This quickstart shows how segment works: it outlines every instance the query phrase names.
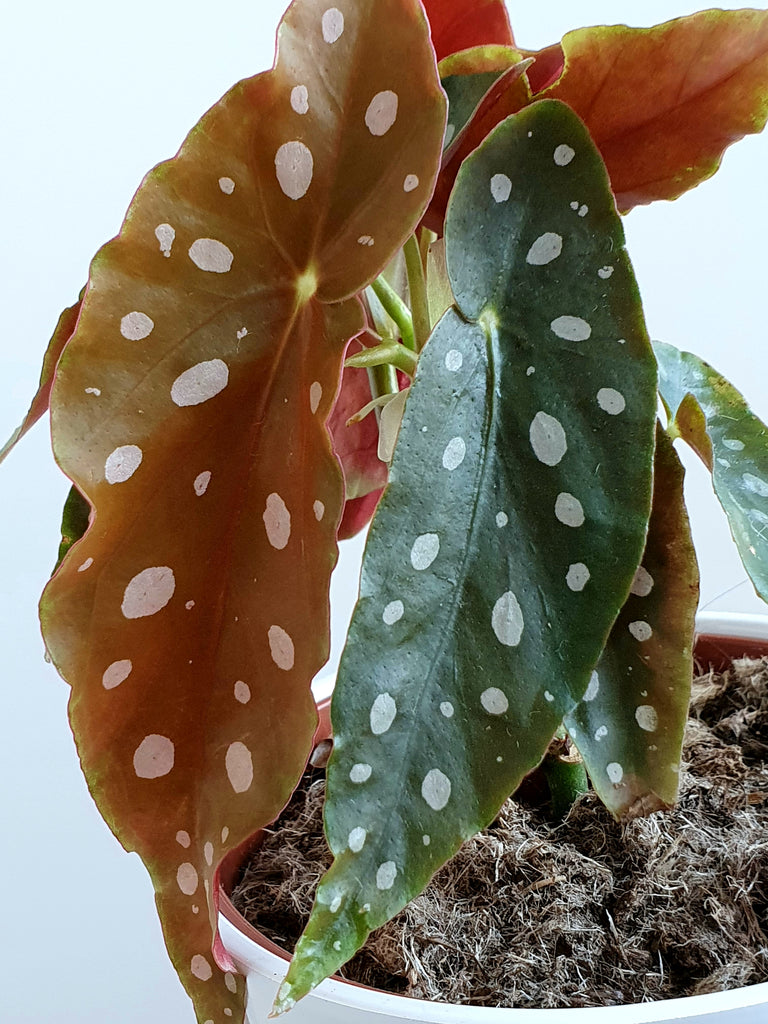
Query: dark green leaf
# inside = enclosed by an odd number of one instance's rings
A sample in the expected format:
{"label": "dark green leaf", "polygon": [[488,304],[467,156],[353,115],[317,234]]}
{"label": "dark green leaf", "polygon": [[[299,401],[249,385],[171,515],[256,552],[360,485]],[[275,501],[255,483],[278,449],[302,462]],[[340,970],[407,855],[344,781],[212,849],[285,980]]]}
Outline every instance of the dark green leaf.
{"label": "dark green leaf", "polygon": [[594,786],[603,802],[617,816],[632,817],[672,805],[676,799],[682,738],[687,717],[692,675],[694,619],[698,601],[698,570],[683,495],[684,472],[669,437],[659,428],[657,435],[653,506],[646,549],[629,597],[611,633],[584,699],[566,721],[566,726],[583,757]]}
{"label": "dark green leaf", "polygon": [[346,960],[368,935],[413,898],[467,837],[488,823],[525,773],[538,763],[562,718],[579,701],[634,577],[644,547],[650,505],[656,395],[655,367],[619,222],[602,163],[581,122],[562,104],[546,101],[504,122],[468,160],[459,175],[446,224],[447,265],[460,311],[448,310],[423,352],[405,412],[389,483],[371,528],[357,605],[332,705],[335,747],[330,765],[326,828],[335,863],[318,888],[317,902],[277,1005],[283,1010]]}

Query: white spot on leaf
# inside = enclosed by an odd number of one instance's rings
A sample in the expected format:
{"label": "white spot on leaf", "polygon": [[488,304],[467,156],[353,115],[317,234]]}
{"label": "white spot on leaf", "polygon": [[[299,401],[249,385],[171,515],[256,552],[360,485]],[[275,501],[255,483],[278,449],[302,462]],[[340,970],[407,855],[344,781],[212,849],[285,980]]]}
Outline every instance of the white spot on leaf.
{"label": "white spot on leaf", "polygon": [[508,525],[509,520],[507,515],[504,511],[499,511],[496,516],[495,521],[498,528],[502,528]]}
{"label": "white spot on leaf", "polygon": [[243,705],[247,704],[251,699],[251,691],[249,686],[242,680],[237,680],[234,685],[234,695],[236,700]]}
{"label": "white spot on leaf", "polygon": [[630,592],[635,596],[644,597],[648,596],[652,591],[654,584],[654,580],[650,573],[641,565],[637,570],[633,579]]}
{"label": "white spot on leaf", "polygon": [[585,521],[585,516],[581,502],[574,496],[567,492],[562,492],[556,497],[555,508],[555,516],[562,524],[574,528],[582,526]]}
{"label": "white spot on leaf", "polygon": [[490,183],[490,188],[491,194],[496,203],[502,203],[508,201],[511,194],[512,184],[511,179],[503,173],[499,173],[492,176]]}
{"label": "white spot on leaf", "polygon": [[361,827],[357,827],[352,830],[348,837],[348,845],[351,852],[356,853],[362,850],[367,837],[367,830]]}
{"label": "white spot on leaf", "polygon": [[415,190],[419,184],[419,179],[417,175],[413,174],[408,174],[404,180],[403,188],[406,193],[409,193]]}
{"label": "white spot on leaf", "polygon": [[143,312],[133,311],[122,317],[120,325],[120,332],[125,339],[132,341],[138,341],[147,338],[151,333],[155,326],[153,320]]}
{"label": "white spot on leaf", "polygon": [[626,401],[623,395],[618,391],[612,388],[603,388],[598,391],[597,396],[597,400],[601,409],[610,415],[618,415],[624,412],[626,405]]}
{"label": "white spot on leaf", "polygon": [[507,696],[503,691],[495,687],[492,687],[485,690],[481,695],[480,699],[483,709],[488,713],[492,715],[503,715],[508,711],[509,703]]}
{"label": "white spot on leaf", "polygon": [[314,381],[310,387],[309,397],[310,399],[310,409],[313,415],[317,412],[323,393],[322,385],[318,381]]}
{"label": "white spot on leaf", "polygon": [[202,981],[208,981],[212,976],[212,968],[204,956],[197,954],[192,959],[190,968],[192,975]]}
{"label": "white spot on leaf", "polygon": [[281,550],[287,546],[291,533],[291,515],[285,503],[279,494],[273,493],[267,497],[265,510],[263,514],[263,519],[269,543],[276,549]]}
{"label": "white spot on leaf", "polygon": [[589,702],[593,701],[596,697],[598,695],[600,683],[599,677],[597,672],[593,671],[591,675],[589,684],[583,698],[584,701]]}
{"label": "white spot on leaf", "polygon": [[569,589],[574,592],[582,592],[586,586],[590,578],[590,572],[587,566],[583,563],[575,563],[569,566],[566,578],[566,582]]}
{"label": "white spot on leaf", "polygon": [[133,667],[131,659],[125,659],[112,662],[104,672],[102,678],[102,684],[105,690],[109,690],[113,689],[120,685],[127,679],[131,672]]}
{"label": "white spot on leaf", "polygon": [[463,355],[459,350],[453,349],[445,355],[445,367],[451,372],[456,372],[461,369],[463,362]]}
{"label": "white spot on leaf", "polygon": [[308,91],[306,85],[298,85],[292,88],[290,100],[292,109],[297,113],[301,115],[307,114],[309,110],[309,104]]}
{"label": "white spot on leaf", "polygon": [[169,738],[156,734],[151,734],[144,739],[134,753],[133,764],[136,776],[143,779],[154,779],[162,777],[170,773],[174,765],[175,751],[174,745]]}
{"label": "white spot on leaf", "polygon": [[383,735],[389,730],[397,714],[397,708],[394,700],[389,693],[384,693],[378,695],[374,701],[370,713],[370,726],[371,730],[374,735]]}
{"label": "white spot on leaf", "polygon": [[429,533],[418,536],[413,544],[410,556],[411,563],[414,569],[418,571],[423,571],[430,567],[439,553],[440,543],[438,535],[433,533]]}
{"label": "white spot on leaf", "polygon": [[201,496],[205,494],[211,479],[212,475],[210,471],[203,471],[195,478],[193,486],[196,495]]}
{"label": "white spot on leaf", "polygon": [[761,497],[768,497],[768,481],[749,473],[745,473],[742,477],[742,482],[746,490]]}
{"label": "white spot on leaf", "polygon": [[538,266],[542,266],[551,263],[561,255],[563,246],[563,239],[561,235],[551,232],[547,232],[539,237],[532,245],[526,257],[527,264]]}
{"label": "white spot on leaf", "polygon": [[727,448],[734,451],[740,451],[744,450],[745,446],[744,442],[738,439],[723,439],[723,445]]}
{"label": "white spot on leaf", "polygon": [[316,500],[313,504],[313,513],[315,517],[316,521],[320,522],[323,518],[325,513],[325,506],[322,501]]}
{"label": "white spot on leaf", "polygon": [[429,771],[422,782],[421,792],[424,800],[433,810],[438,811],[443,810],[449,801],[451,793],[451,781],[441,770],[435,768]]}
{"label": "white spot on leaf", "polygon": [[370,777],[372,773],[372,767],[368,764],[358,763],[353,765],[349,774],[350,781],[356,784],[361,784],[367,781]]}
{"label": "white spot on leaf", "polygon": [[442,462],[443,467],[448,471],[452,471],[459,467],[464,460],[466,453],[466,444],[463,438],[457,436],[450,440],[443,453]]}
{"label": "white spot on leaf", "polygon": [[555,150],[553,156],[555,164],[562,167],[568,165],[575,158],[575,152],[573,148],[566,144],[560,144]]}
{"label": "white spot on leaf", "polygon": [[92,557],[89,557],[78,567],[77,572],[80,573],[87,571],[93,564],[94,561]]}
{"label": "white spot on leaf", "polygon": [[201,362],[191,367],[178,376],[171,387],[171,398],[178,407],[188,407],[204,403],[217,395],[228,386],[229,372],[227,365],[220,358]]}
{"label": "white spot on leaf", "polygon": [[133,619],[155,614],[167,605],[174,593],[176,584],[173,571],[168,567],[150,567],[137,574],[129,583],[124,592],[121,608],[124,618]]}
{"label": "white spot on leaf", "polygon": [[272,660],[280,669],[287,671],[293,668],[295,657],[295,651],[293,641],[287,632],[277,625],[272,625],[267,632]]}
{"label": "white spot on leaf", "polygon": [[658,714],[655,708],[649,705],[638,706],[635,712],[636,721],[640,728],[647,732],[655,732],[658,727]]}
{"label": "white spot on leaf", "polygon": [[515,647],[519,645],[524,628],[524,621],[522,611],[515,594],[510,591],[501,596],[495,604],[492,614],[492,627],[497,638],[504,646]]}
{"label": "white spot on leaf", "polygon": [[241,741],[235,741],[228,747],[225,757],[225,764],[227,775],[234,792],[240,794],[249,790],[253,781],[253,762],[250,750]]}
{"label": "white spot on leaf", "polygon": [[614,272],[614,268],[610,265],[606,265],[598,270],[598,275],[601,279],[606,280],[612,276]]}
{"label": "white spot on leaf", "polygon": [[447,701],[443,701],[440,705],[440,711],[443,716],[448,719],[452,718],[455,712],[454,706],[451,702]]}
{"label": "white spot on leaf", "polygon": [[611,762],[606,767],[606,772],[610,781],[615,785],[620,784],[623,778],[624,771],[622,765],[616,762]]}
{"label": "white spot on leaf", "polygon": [[397,868],[395,862],[388,861],[380,865],[377,872],[376,883],[378,889],[382,891],[386,891],[392,888],[397,874]]}
{"label": "white spot on leaf", "polygon": [[210,238],[198,238],[191,246],[189,250],[189,257],[196,266],[203,271],[213,273],[226,273],[230,271],[233,261],[233,253],[225,244],[218,240]]}
{"label": "white spot on leaf", "polygon": [[227,195],[233,194],[235,187],[235,183],[233,179],[227,176],[223,176],[218,179],[218,184],[221,192]]}
{"label": "white spot on leaf", "polygon": [[608,730],[606,726],[600,726],[596,731],[594,735],[595,741],[599,742],[608,735]]}
{"label": "white spot on leaf", "polygon": [[199,878],[197,870],[191,863],[185,862],[180,865],[177,870],[177,884],[181,892],[185,895],[191,896],[196,892],[199,884]]}
{"label": "white spot on leaf", "polygon": [[299,141],[291,141],[280,146],[275,157],[275,167],[277,179],[283,193],[292,200],[299,200],[306,194],[311,184],[314,170],[314,165],[312,153],[305,144]]}
{"label": "white spot on leaf", "polygon": [[375,244],[373,236],[367,235],[363,235],[358,238],[358,244],[369,247],[371,247]]}
{"label": "white spot on leaf", "polygon": [[651,638],[653,632],[651,626],[645,621],[638,620],[630,623],[628,628],[633,637],[640,642],[644,642]]}
{"label": "white spot on leaf", "polygon": [[591,336],[592,330],[590,324],[583,319],[578,317],[565,315],[557,318],[553,320],[550,326],[553,333],[562,340],[578,342],[582,342],[588,340]]}
{"label": "white spot on leaf", "polygon": [[175,239],[175,230],[170,224],[164,223],[158,225],[155,229],[155,235],[158,241],[162,253],[165,257],[170,258],[172,246]]}
{"label": "white spot on leaf", "polygon": [[107,458],[105,464],[105,480],[110,484],[125,482],[132,476],[141,464],[143,457],[142,449],[135,445],[124,445],[115,449]]}
{"label": "white spot on leaf", "polygon": [[567,450],[567,441],[565,432],[560,422],[549,414],[540,411],[536,415],[531,424],[529,433],[531,446],[539,461],[551,467],[559,464]]}
{"label": "white spot on leaf", "polygon": [[400,600],[396,600],[387,604],[383,611],[382,618],[383,622],[387,625],[393,625],[401,619],[404,613],[404,603]]}
{"label": "white spot on leaf", "polygon": [[386,134],[396,121],[398,108],[398,95],[389,89],[376,94],[367,108],[365,116],[365,123],[372,136],[380,137]]}
{"label": "white spot on leaf", "polygon": [[322,17],[322,31],[324,40],[329,44],[335,43],[341,36],[344,30],[344,18],[343,13],[337,8],[333,7],[326,10]]}
{"label": "white spot on leaf", "polygon": [[178,844],[185,848],[189,848],[191,843],[191,839],[188,832],[184,830],[177,831],[176,838]]}

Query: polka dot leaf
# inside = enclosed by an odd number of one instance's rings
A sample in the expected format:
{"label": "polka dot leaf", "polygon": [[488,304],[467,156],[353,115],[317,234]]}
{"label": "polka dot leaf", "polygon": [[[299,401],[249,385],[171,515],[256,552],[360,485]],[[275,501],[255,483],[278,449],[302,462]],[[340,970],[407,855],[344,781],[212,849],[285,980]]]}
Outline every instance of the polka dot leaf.
{"label": "polka dot leaf", "polygon": [[[565,105],[551,101],[533,105],[501,124],[461,168],[446,222],[447,265],[458,307],[444,314],[421,356],[406,406],[387,488],[371,525],[360,588],[331,710],[336,744],[329,764],[325,828],[335,861],[318,888],[316,904],[277,1003],[283,1010],[352,955],[368,934],[403,907],[470,835],[487,824],[524,775],[539,762],[564,715],[575,708],[628,594],[643,551],[650,512],[656,409],[655,364],[607,175],[583,125]],[[362,849],[351,850],[348,837],[357,829],[367,830]],[[620,391],[625,404],[598,400],[605,387]],[[535,245],[547,233],[560,235],[563,246]],[[590,209],[587,219],[569,205],[575,196]],[[607,281],[596,272],[609,262],[616,270]]]}
{"label": "polka dot leaf", "polygon": [[217,865],[226,852],[278,815],[306,762],[317,717],[309,683],[328,657],[328,591],[344,494],[342,474],[326,425],[334,404],[347,345],[365,326],[358,292],[380,273],[419,223],[438,172],[446,110],[424,12],[419,0],[380,0],[375,4],[295,0],[280,25],[276,68],[238,84],[200,120],[177,155],[145,176],[119,233],[94,258],[77,325],[58,362],[51,403],[54,455],[93,510],[89,530],[71,548],[43,595],[41,610],[46,646],[71,689],[70,718],[88,785],[103,815],[125,848],[140,853],[153,880],[168,950],[202,1022],[243,1021],[244,982],[226,973],[227,957],[215,939]]}
{"label": "polka dot leaf", "polygon": [[768,600],[768,427],[753,413],[740,393],[711,366],[696,356],[664,343],[655,343],[654,348],[659,364],[660,393],[670,416],[672,427],[700,457],[710,471],[715,492],[726,514],[739,554],[757,592],[764,600]]}
{"label": "polka dot leaf", "polygon": [[612,630],[591,680],[585,698],[564,721],[574,742],[581,753],[595,789],[604,803],[618,817],[631,817],[674,805],[677,794],[679,761],[688,708],[693,667],[694,619],[698,601],[698,569],[683,498],[683,470],[669,437],[660,427],[657,432],[653,503],[646,548],[628,598]]}

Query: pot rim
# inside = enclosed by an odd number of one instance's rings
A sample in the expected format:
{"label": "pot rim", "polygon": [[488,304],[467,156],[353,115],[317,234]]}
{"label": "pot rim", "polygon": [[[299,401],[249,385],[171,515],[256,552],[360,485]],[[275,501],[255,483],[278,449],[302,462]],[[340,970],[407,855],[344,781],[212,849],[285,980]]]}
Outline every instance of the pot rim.
{"label": "pot rim", "polygon": [[[509,1024],[516,1021],[538,1024],[566,1024],[570,1022],[607,1021],[609,1016],[611,1024],[651,1024],[683,1018],[687,1021],[717,1013],[768,1005],[768,982],[719,992],[641,1003],[620,1004],[598,1007],[545,1009],[472,1006],[426,1000],[385,992],[334,977],[323,981],[311,994],[315,998],[361,1011],[374,1012],[380,1016],[443,1024]],[[225,947],[242,973],[255,972],[277,983],[282,981],[291,957],[245,921],[234,907],[222,883],[219,893],[219,931]],[[700,612],[696,617],[697,643],[704,642],[708,651],[725,654],[718,641],[745,640],[752,655],[756,641],[764,648],[768,641],[768,614],[748,614],[720,612]],[[233,853],[242,856],[248,843]],[[321,702],[327,708],[330,696]],[[327,679],[319,682],[327,689]]]}

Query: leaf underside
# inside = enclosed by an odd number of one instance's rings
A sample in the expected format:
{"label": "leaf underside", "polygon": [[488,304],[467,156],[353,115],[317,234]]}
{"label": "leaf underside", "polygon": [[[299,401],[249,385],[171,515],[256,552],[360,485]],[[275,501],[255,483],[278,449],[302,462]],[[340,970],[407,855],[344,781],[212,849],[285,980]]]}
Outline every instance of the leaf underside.
{"label": "leaf underside", "polygon": [[439,62],[452,54],[478,46],[492,44],[510,46],[514,43],[508,15],[504,0],[454,0],[424,0],[424,7],[430,24],[433,44]]}
{"label": "leaf underside", "polygon": [[762,130],[768,116],[768,11],[748,10],[733,11],[709,10],[646,29],[604,26],[576,30],[563,37],[564,72],[544,95],[567,102],[586,122],[606,164],[620,211],[625,212],[637,205],[660,199],[674,199],[716,172],[725,149],[744,135]]}
{"label": "leaf underside", "polygon": [[605,169],[581,122],[562,104],[545,101],[504,122],[466,163],[459,176],[446,223],[447,265],[458,307],[445,313],[423,353],[408,400],[387,488],[371,527],[357,604],[333,700],[334,752],[329,766],[326,831],[336,861],[319,886],[311,919],[276,1004],[282,1011],[348,959],[371,931],[403,907],[469,836],[488,823],[527,771],[537,764],[564,715],[578,703],[629,589],[644,547],[650,505],[655,413],[655,366]]}
{"label": "leaf underside", "polygon": [[672,805],[676,799],[683,734],[687,717],[692,675],[694,622],[698,599],[698,569],[683,496],[684,473],[669,437],[658,427],[655,463],[653,503],[645,552],[627,600],[611,632],[584,699],[564,721],[582,756],[594,787],[604,804],[618,817],[633,817]]}
{"label": "leaf underside", "polygon": [[768,443],[768,428],[751,410],[740,393],[710,365],[693,354],[681,351],[668,344],[658,342],[653,345],[659,364],[659,389],[673,424],[681,436],[696,452],[711,472],[715,492],[726,514],[739,554],[759,596],[768,601]]}
{"label": "leaf underside", "polygon": [[45,354],[37,392],[33,398],[25,418],[0,450],[0,464],[20,440],[47,411],[57,363],[75,328],[81,307],[83,295],[82,291],[78,301],[61,313]]}
{"label": "leaf underside", "polygon": [[[85,775],[100,810],[125,848],[139,852],[152,875],[168,950],[202,1022],[221,1024],[243,1018],[244,982],[217,968],[215,870],[222,856],[279,813],[303,769],[317,719],[309,683],[328,655],[328,589],[343,498],[342,477],[325,424],[336,396],[345,348],[365,324],[357,292],[375,277],[418,224],[437,176],[446,112],[423,10],[417,0],[383,0],[371,5],[294,2],[281,25],[276,69],[236,85],[194,128],[177,156],[149,173],[135,197],[120,234],[96,255],[77,331],[59,363],[52,401],[53,444],[58,463],[94,508],[90,529],[68,554],[40,602],[46,644],[58,669],[71,685],[70,717]],[[380,43],[384,37],[404,59],[394,65]]]}

